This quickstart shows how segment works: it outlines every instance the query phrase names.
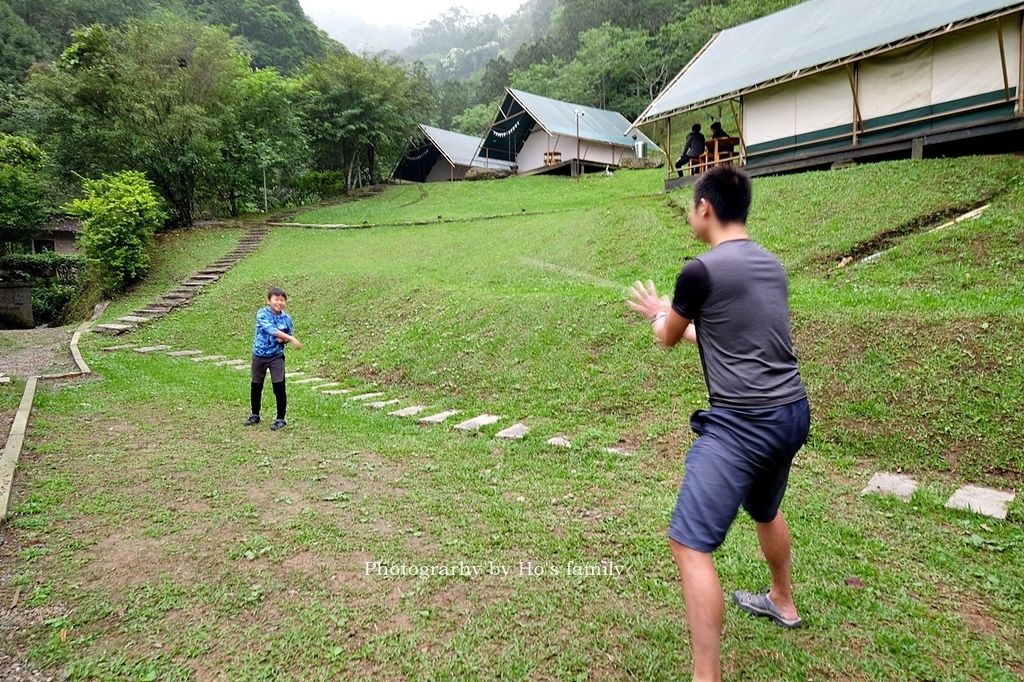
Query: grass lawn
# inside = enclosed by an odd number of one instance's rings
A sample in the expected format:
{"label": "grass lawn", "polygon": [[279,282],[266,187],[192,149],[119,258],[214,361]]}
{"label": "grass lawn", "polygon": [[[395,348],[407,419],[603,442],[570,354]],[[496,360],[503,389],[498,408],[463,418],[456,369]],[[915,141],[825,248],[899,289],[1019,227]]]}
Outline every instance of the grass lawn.
{"label": "grass lawn", "polygon": [[[682,223],[688,193],[656,194],[658,171],[571,180],[552,177],[390,189],[381,196],[294,216],[298,222],[401,222],[450,215],[466,222],[355,231],[276,228],[258,250],[183,309],[130,337],[246,358],[254,313],[272,283],[285,287],[303,349],[289,352],[289,368],[441,409],[496,413],[504,419],[475,437],[421,426],[292,384],[289,428],[279,433],[241,428],[247,409],[246,373],[158,355],[99,352],[112,341],[89,335],[83,349],[99,380],[41,388],[16,487],[16,512],[0,549],[0,605],[19,595],[17,631],[0,640],[0,650],[75,679],[334,679],[363,677],[450,679],[680,679],[689,673],[689,643],[675,571],[664,537],[691,436],[686,417],[706,401],[696,349],[656,350],[645,325],[626,314],[620,285],[650,275],[667,294],[683,260],[701,252]],[[781,257],[791,274],[794,333],[815,416],[813,439],[799,457],[784,508],[794,533],[798,600],[807,628],[791,633],[727,609],[722,652],[731,679],[868,679],[1013,680],[1024,675],[1024,504],[1016,501],[1005,524],[943,509],[945,498],[963,482],[1019,488],[1024,475],[1023,268],[1024,161],[1008,157],[895,163],[756,181],[752,233]],[[758,588],[768,580],[750,520],[740,519],[716,558],[724,589]],[[911,471],[923,485],[908,504],[858,496],[872,470]],[[367,562],[389,566],[478,565],[480,576],[366,575]],[[993,206],[979,219],[925,235],[924,229],[985,202]],[[500,443],[489,436],[519,419],[534,429],[522,443]],[[877,262],[837,267],[842,258],[892,246]],[[527,203],[545,214],[477,222]],[[543,441],[559,433],[574,441],[571,450],[548,449]],[[194,250],[185,236],[165,256],[171,262]],[[579,565],[611,568],[612,575],[574,575]],[[608,454],[614,444],[634,454]]]}

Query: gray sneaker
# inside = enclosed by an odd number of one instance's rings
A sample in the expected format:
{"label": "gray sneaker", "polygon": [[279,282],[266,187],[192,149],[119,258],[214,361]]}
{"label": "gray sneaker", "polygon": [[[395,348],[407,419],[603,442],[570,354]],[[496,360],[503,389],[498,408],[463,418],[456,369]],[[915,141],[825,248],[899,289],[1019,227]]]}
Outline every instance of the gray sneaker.
{"label": "gray sneaker", "polygon": [[246,426],[252,426],[260,423],[260,416],[255,414],[251,414],[243,424]]}
{"label": "gray sneaker", "polygon": [[795,619],[786,619],[768,597],[768,589],[761,593],[754,593],[746,591],[734,591],[733,596],[734,603],[742,610],[753,615],[771,618],[777,625],[785,628],[792,629],[801,627],[802,621],[799,617]]}
{"label": "gray sneaker", "polygon": [[279,430],[285,427],[287,423],[285,419],[276,419],[271,426],[271,430]]}

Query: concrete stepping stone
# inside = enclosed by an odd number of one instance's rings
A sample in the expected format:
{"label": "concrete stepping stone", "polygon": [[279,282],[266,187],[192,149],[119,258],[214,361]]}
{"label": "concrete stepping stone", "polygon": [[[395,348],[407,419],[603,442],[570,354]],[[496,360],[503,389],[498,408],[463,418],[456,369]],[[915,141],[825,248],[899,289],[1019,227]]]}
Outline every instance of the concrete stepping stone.
{"label": "concrete stepping stone", "polygon": [[178,357],[199,356],[204,354],[204,351],[200,350],[181,350],[177,351],[172,351],[167,353],[168,356],[174,357]]}
{"label": "concrete stepping stone", "polygon": [[172,347],[169,345],[156,345],[152,346],[149,346],[132,349],[138,353],[148,353],[160,351],[165,351],[170,349]]}
{"label": "concrete stepping stone", "polygon": [[232,369],[238,370],[249,371],[251,368],[251,364],[247,362],[242,364],[233,366]]}
{"label": "concrete stepping stone", "polygon": [[296,372],[286,372],[285,375],[286,379],[298,376],[300,376],[304,375],[304,372],[298,371],[294,371]]}
{"label": "concrete stepping stone", "polygon": [[312,377],[303,379],[291,382],[296,385],[312,383],[321,383],[327,381],[327,379],[318,377]]}
{"label": "concrete stepping stone", "polygon": [[130,330],[134,329],[134,325],[114,323],[108,323],[106,324],[96,325],[93,330],[98,333],[103,333],[113,335],[118,335]]}
{"label": "concrete stepping stone", "polygon": [[110,346],[102,348],[101,350],[111,352],[131,349],[137,346],[134,344],[122,344],[118,345]]}
{"label": "concrete stepping stone", "polygon": [[401,402],[399,399],[390,399],[392,400],[378,401],[369,403],[366,405],[370,408],[379,410],[384,408],[398,404]]}
{"label": "concrete stepping stone", "polygon": [[128,324],[138,324],[150,321],[149,317],[133,315],[128,315],[118,318],[117,322]]}
{"label": "concrete stepping stone", "polygon": [[209,362],[227,359],[225,355],[205,355],[203,356],[195,357],[191,358],[193,362]]}
{"label": "concrete stepping stone", "polygon": [[950,497],[945,506],[951,509],[967,510],[1001,520],[1005,520],[1008,512],[1008,506],[1015,498],[1015,492],[967,485],[960,488]]}
{"label": "concrete stepping stone", "polygon": [[622,456],[633,456],[634,453],[625,449],[618,447],[609,447],[604,450],[610,454],[614,454]]}
{"label": "concrete stepping stone", "polygon": [[351,397],[350,400],[355,401],[360,401],[369,400],[380,397],[384,396],[384,392],[371,392],[373,393],[368,393],[356,395]]}
{"label": "concrete stepping stone", "polygon": [[201,280],[205,281],[210,282],[216,281],[220,277],[214,274],[198,274],[192,275],[191,280]]}
{"label": "concrete stepping stone", "polygon": [[214,363],[215,366],[239,366],[248,365],[245,361],[238,359],[231,359],[229,360],[225,360],[219,361]]}
{"label": "concrete stepping stone", "polygon": [[341,382],[330,382],[328,383],[320,384],[312,387],[313,390],[320,390],[328,388],[333,388],[341,385]]}
{"label": "concrete stepping stone", "polygon": [[7,376],[0,376],[0,385],[6,385],[11,383],[11,378]]}
{"label": "concrete stepping stone", "polygon": [[455,425],[455,429],[466,432],[478,431],[481,427],[496,423],[501,418],[497,416],[484,413],[478,416]]}
{"label": "concrete stepping stone", "polygon": [[321,392],[325,395],[343,395],[352,393],[352,389],[335,389],[333,390],[328,390]]}
{"label": "concrete stepping stone", "polygon": [[426,409],[426,406],[420,405],[415,405],[395,411],[389,413],[390,416],[403,417],[408,417],[417,415]]}
{"label": "concrete stepping stone", "polygon": [[517,423],[512,426],[502,430],[496,434],[496,438],[511,440],[521,440],[530,430],[524,423]]}
{"label": "concrete stepping stone", "polygon": [[566,448],[571,448],[571,442],[567,439],[561,436],[556,436],[546,441],[546,444],[550,446]]}
{"label": "concrete stepping stone", "polygon": [[419,419],[417,423],[424,424],[440,424],[450,417],[459,414],[460,410],[448,410],[426,417]]}
{"label": "concrete stepping stone", "polygon": [[880,472],[873,475],[865,488],[861,491],[861,495],[873,494],[894,496],[906,501],[910,500],[918,485],[914,479],[906,475]]}
{"label": "concrete stepping stone", "polygon": [[173,309],[162,307],[160,308],[148,308],[139,310],[134,312],[133,315],[145,316],[151,319],[165,315]]}

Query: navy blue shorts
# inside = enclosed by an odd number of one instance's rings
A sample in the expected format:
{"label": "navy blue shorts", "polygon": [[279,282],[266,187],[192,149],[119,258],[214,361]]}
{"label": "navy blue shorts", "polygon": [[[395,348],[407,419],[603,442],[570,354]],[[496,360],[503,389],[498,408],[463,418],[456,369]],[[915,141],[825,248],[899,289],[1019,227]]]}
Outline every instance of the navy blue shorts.
{"label": "navy blue shorts", "polygon": [[699,436],[688,453],[685,472],[668,532],[670,538],[683,545],[701,552],[714,552],[722,543],[741,505],[756,522],[767,523],[776,517],[786,488],[793,457],[807,440],[811,420],[807,398],[777,407],[742,410],[715,408],[695,412],[690,419],[691,427]]}

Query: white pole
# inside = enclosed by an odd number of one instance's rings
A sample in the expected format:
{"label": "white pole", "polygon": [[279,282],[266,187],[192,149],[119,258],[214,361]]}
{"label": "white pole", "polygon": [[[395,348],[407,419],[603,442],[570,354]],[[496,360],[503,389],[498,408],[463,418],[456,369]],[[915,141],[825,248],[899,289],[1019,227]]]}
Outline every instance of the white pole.
{"label": "white pole", "polygon": [[263,169],[263,187],[264,209],[264,213],[268,212],[267,190],[266,177],[266,167],[264,164]]}

